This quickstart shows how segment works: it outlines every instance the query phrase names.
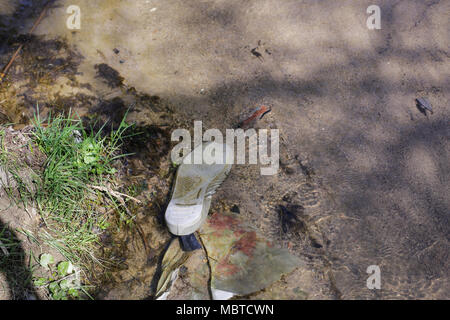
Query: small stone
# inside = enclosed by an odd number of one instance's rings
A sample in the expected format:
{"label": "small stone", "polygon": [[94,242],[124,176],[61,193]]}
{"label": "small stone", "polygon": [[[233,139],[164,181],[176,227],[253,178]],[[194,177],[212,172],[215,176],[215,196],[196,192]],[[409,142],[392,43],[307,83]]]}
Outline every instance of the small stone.
{"label": "small stone", "polygon": [[180,276],[184,276],[188,273],[188,269],[187,267],[183,265],[184,266],[181,266],[179,270],[179,274]]}
{"label": "small stone", "polygon": [[426,110],[430,111],[431,113],[432,114],[433,114],[433,110],[430,102],[425,97],[421,97],[421,98],[416,99],[417,106],[421,112],[426,114]]}
{"label": "small stone", "polygon": [[237,205],[233,205],[231,209],[230,208],[231,212],[233,212],[239,214],[240,214],[240,210],[238,206]]}

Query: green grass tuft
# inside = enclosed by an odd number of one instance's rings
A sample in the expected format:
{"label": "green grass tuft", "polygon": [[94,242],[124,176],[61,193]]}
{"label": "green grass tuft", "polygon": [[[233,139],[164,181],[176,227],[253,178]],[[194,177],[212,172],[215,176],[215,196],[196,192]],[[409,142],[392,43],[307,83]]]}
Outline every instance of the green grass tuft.
{"label": "green grass tuft", "polygon": [[[104,228],[105,217],[97,212],[99,206],[106,207],[104,194],[91,186],[103,186],[112,184],[115,171],[112,165],[113,161],[123,156],[119,152],[125,133],[131,126],[123,119],[118,129],[105,136],[102,135],[103,126],[98,132],[86,131],[81,120],[77,119],[70,113],[67,117],[62,116],[50,117],[44,122],[39,116],[35,116],[34,123],[33,141],[46,156],[46,161],[35,196],[40,212],[51,232],[44,235],[46,242],[53,247],[59,250],[66,258],[75,263],[79,263],[88,258],[98,262],[93,253],[93,249],[98,240],[98,231]],[[119,206],[111,196],[108,201],[116,210]]]}

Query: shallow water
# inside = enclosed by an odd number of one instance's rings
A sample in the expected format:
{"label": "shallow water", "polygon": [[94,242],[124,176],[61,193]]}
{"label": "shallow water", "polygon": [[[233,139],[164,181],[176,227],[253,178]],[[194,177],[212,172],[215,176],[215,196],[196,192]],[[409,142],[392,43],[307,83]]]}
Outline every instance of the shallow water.
{"label": "shallow water", "polygon": [[[259,168],[237,165],[216,196],[212,210],[227,210],[237,204],[243,217],[274,241],[307,261],[307,267],[291,274],[285,281],[298,282],[310,298],[448,298],[448,213],[450,206],[448,194],[448,122],[449,118],[448,43],[444,2],[400,1],[381,1],[383,29],[369,32],[365,25],[367,1],[347,3],[306,1],[280,1],[273,0],[238,2],[217,0],[208,2],[162,1],[78,1],[81,11],[81,30],[74,31],[66,28],[68,1],[59,1],[36,31],[50,40],[57,36],[66,38],[69,47],[56,51],[72,70],[66,74],[55,69],[58,61],[19,60],[10,76],[17,80],[14,96],[19,102],[8,105],[8,117],[20,121],[31,115],[36,102],[50,101],[47,108],[74,106],[82,115],[118,119],[129,106],[137,105],[129,118],[148,130],[148,141],[136,141],[134,147],[141,152],[131,160],[127,179],[138,185],[146,185],[146,194],[155,193],[162,207],[170,189],[170,171],[167,156],[170,127],[191,127],[193,120],[203,120],[205,128],[231,128],[247,108],[263,104],[273,106],[273,111],[258,125],[281,129],[281,168],[278,176],[260,177]],[[141,225],[153,249],[149,259],[143,252],[138,234],[125,232],[117,234],[117,241],[124,243],[122,252],[113,253],[128,267],[111,275],[110,286],[101,297],[144,298],[150,294],[149,288],[159,255],[168,239],[168,233],[160,223],[156,208],[141,212]],[[280,204],[290,209],[300,206],[300,222],[291,226],[283,233],[278,210]],[[377,264],[382,269],[382,290],[368,290],[365,285],[367,266]],[[415,108],[414,101],[419,96],[428,96],[436,112],[427,118]],[[39,2],[33,2],[33,8],[24,3],[17,13],[26,16],[34,12],[22,29],[26,30],[39,13]],[[13,1],[3,1],[0,9],[1,21],[9,21]],[[25,52],[28,56],[39,55],[40,48],[52,45],[40,40],[33,43],[34,52]],[[28,77],[41,79],[33,92],[27,92],[29,84],[19,82]],[[14,45],[1,46],[2,63],[6,63]],[[21,70],[21,65],[37,65],[38,74]],[[261,60],[251,53],[253,49],[262,54]],[[267,291],[250,298],[264,297]],[[47,67],[54,71],[46,77]],[[11,28],[3,23],[0,30]],[[117,74],[101,64],[111,66]]]}

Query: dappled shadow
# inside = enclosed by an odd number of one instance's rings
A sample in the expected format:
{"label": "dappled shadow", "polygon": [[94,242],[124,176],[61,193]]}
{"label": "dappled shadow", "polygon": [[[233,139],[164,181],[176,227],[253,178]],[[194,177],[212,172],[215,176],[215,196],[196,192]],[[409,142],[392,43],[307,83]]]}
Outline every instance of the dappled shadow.
{"label": "dappled shadow", "polygon": [[[341,5],[335,2],[293,1],[280,4],[267,0],[233,4],[229,2],[186,4],[186,11],[172,18],[175,31],[167,31],[163,43],[151,45],[155,63],[167,61],[167,67],[153,71],[165,75],[153,80],[148,71],[137,68],[133,74],[121,73],[125,83],[148,85],[148,94],[153,94],[151,84],[169,87],[157,94],[174,105],[175,110],[189,120],[203,120],[205,128],[231,128],[243,110],[250,106],[267,104],[273,107],[266,124],[279,128],[283,137],[281,152],[291,156],[292,173],[280,172],[280,177],[261,177],[253,175],[249,184],[239,179],[246,170],[237,166],[220,196],[238,203],[243,215],[276,240],[288,240],[299,246],[294,248],[300,257],[306,253],[298,248],[303,242],[298,235],[281,236],[277,212],[272,206],[263,220],[264,205],[270,202],[280,202],[279,198],[267,199],[269,186],[281,193],[287,190],[299,192],[297,196],[289,200],[292,204],[305,206],[304,218],[318,224],[326,242],[310,249],[324,260],[334,276],[330,277],[341,298],[425,298],[444,297],[445,282],[449,279],[445,269],[449,261],[448,238],[450,227],[447,214],[450,210],[448,191],[449,173],[449,81],[445,75],[445,65],[450,55],[441,39],[448,39],[448,33],[439,28],[442,17],[438,1],[381,1],[382,30],[365,30],[366,9],[370,1]],[[89,109],[115,122],[120,120],[129,105],[119,97],[94,102]],[[300,159],[308,158],[315,172],[317,188],[321,199],[308,206],[302,198],[303,189],[297,186],[306,179]],[[377,293],[365,288],[366,268],[372,264],[381,265],[383,289]],[[415,108],[415,98],[428,96],[436,113],[427,117]],[[129,144],[129,151],[147,155],[145,140]],[[149,140],[156,139],[159,128],[149,127]],[[261,60],[251,53],[255,47],[263,55]],[[152,109],[148,106],[131,110],[140,117],[140,109]],[[270,221],[266,227],[261,220]]]}
{"label": "dappled shadow", "polygon": [[[210,21],[208,11],[220,16],[221,5],[211,9],[199,7],[193,19],[185,18],[187,30],[207,42],[211,36],[205,35],[205,27],[218,24],[238,35],[225,35],[234,44],[217,48],[222,62],[226,51],[236,50],[227,63],[239,66],[249,74],[237,71],[207,86],[202,94],[170,94],[166,97],[174,101],[176,110],[188,114],[191,119],[202,120],[205,128],[230,128],[246,106],[268,104],[273,107],[270,122],[280,129],[285,141],[281,151],[309,158],[321,183],[321,197],[334,200],[315,208],[307,208],[305,214],[320,222],[323,235],[329,243],[322,253],[331,263],[335,284],[343,298],[425,298],[444,297],[447,278],[446,267],[450,259],[448,245],[450,203],[448,194],[450,118],[448,99],[449,82],[443,74],[449,54],[444,45],[434,39],[439,30],[428,15],[437,16],[439,1],[409,3],[383,1],[381,5],[383,16],[383,29],[372,33],[356,47],[350,36],[335,23],[325,41],[315,44],[313,31],[309,43],[271,46],[270,41],[277,42],[274,38],[267,39],[267,32],[260,35],[251,32],[248,24],[239,19],[238,5],[222,4],[224,20]],[[266,184],[281,189],[285,188],[274,178],[261,179],[255,175],[251,184],[244,185],[235,174],[236,180],[224,183],[234,192],[219,193],[241,206],[249,220],[262,220],[263,202],[280,200],[265,198]],[[373,264],[381,265],[383,289],[377,293],[365,288],[366,268]],[[426,95],[439,111],[426,117],[416,109],[415,98]],[[271,55],[262,50],[264,61],[252,57],[251,49],[257,46],[259,39],[269,44]],[[419,17],[420,23],[402,18],[404,11]],[[291,174],[291,180],[300,182],[304,179],[300,170]],[[170,48],[180,48],[177,38],[162,45]],[[247,40],[253,36],[253,44],[243,48],[243,41],[238,41],[240,36]],[[254,194],[259,203],[249,204],[245,194]],[[405,45],[418,34],[422,35],[415,41],[423,45]],[[327,7],[337,8],[327,2],[316,6],[328,12]],[[194,52],[193,56],[201,55],[203,42],[198,40],[198,53]],[[315,53],[318,61],[325,60],[321,65],[311,60]],[[362,37],[360,27],[354,37]],[[315,46],[315,52],[308,51],[308,46]],[[363,13],[367,6],[358,4]],[[206,71],[211,62],[205,59]],[[270,229],[258,221],[259,227]],[[366,22],[362,13],[361,25]]]}
{"label": "dappled shadow", "polygon": [[39,296],[35,292],[32,280],[32,273],[25,258],[25,253],[22,248],[21,241],[17,238],[16,233],[5,225],[0,221],[0,279],[4,278],[6,282],[0,282],[0,297],[17,300],[27,299],[28,300],[35,299]]}

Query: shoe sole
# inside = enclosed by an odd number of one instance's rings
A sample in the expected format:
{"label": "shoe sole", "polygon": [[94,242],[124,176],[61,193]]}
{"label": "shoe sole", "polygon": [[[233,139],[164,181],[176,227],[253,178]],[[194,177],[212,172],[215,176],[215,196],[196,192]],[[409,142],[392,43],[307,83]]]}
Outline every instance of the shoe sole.
{"label": "shoe sole", "polygon": [[192,234],[201,226],[206,219],[210,208],[212,196],[228,175],[232,166],[231,164],[214,164],[210,165],[204,164],[186,164],[182,163],[178,169],[175,179],[175,184],[171,198],[165,214],[165,218],[168,229],[172,234],[180,236]]}

